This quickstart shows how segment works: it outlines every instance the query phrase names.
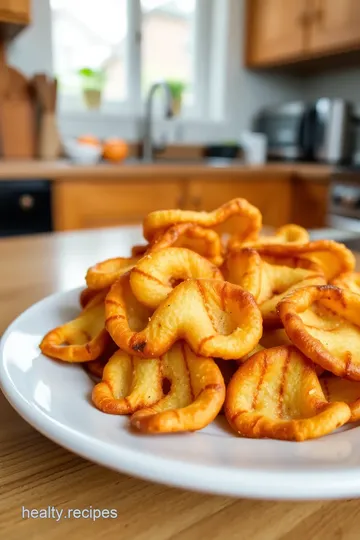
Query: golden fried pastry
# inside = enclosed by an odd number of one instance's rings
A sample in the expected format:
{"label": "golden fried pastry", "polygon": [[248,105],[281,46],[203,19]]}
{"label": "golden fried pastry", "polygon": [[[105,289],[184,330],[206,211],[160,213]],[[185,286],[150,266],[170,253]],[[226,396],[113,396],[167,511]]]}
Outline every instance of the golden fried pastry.
{"label": "golden fried pastry", "polygon": [[226,417],[233,429],[241,435],[254,438],[269,438],[301,441],[318,437],[331,432],[348,421],[351,414],[349,406],[342,402],[327,403],[312,363],[293,346],[281,346],[261,351],[254,355],[240,367],[228,385],[225,406]]}
{"label": "golden fried pastry", "polygon": [[206,228],[210,228],[219,234],[226,233],[235,236],[237,240],[246,241],[256,239],[261,228],[262,224],[262,217],[260,211],[246,200],[241,198],[237,198],[230,201],[211,212],[200,212],[184,210],[167,210],[152,212],[145,219],[143,223],[143,229],[144,237],[150,242],[154,241],[154,236],[165,231],[172,225],[183,223],[192,223]]}
{"label": "golden fried pastry", "polygon": [[93,299],[98,293],[99,295],[99,291],[90,289],[86,288],[81,291],[79,299],[80,305],[84,309],[91,299]]}
{"label": "golden fried pastry", "polygon": [[109,287],[121,276],[132,269],[140,259],[140,257],[127,258],[119,257],[117,258],[112,258],[96,264],[88,269],[86,276],[86,282],[89,289],[98,290],[102,290]]}
{"label": "golden fried pastry", "polygon": [[147,254],[140,260],[130,273],[130,283],[132,291],[138,300],[147,307],[155,309],[169,294],[178,283],[187,279],[194,278],[214,279],[223,280],[220,270],[206,259],[200,255],[188,249],[184,248],[171,247],[166,249]]}
{"label": "golden fried pastry", "polygon": [[341,274],[330,283],[333,285],[343,289],[349,290],[355,293],[360,294],[360,272],[347,272]]}
{"label": "golden fried pastry", "polygon": [[344,377],[355,380],[360,380],[360,329],[359,325],[360,315],[360,299],[358,295],[350,291],[340,289],[331,285],[308,287],[295,291],[278,304],[278,311],[287,334],[292,342],[309,358],[324,369],[329,371],[340,377]]}
{"label": "golden fried pastry", "polygon": [[253,350],[241,359],[237,360],[237,364],[240,365],[245,362],[253,355],[263,350],[282,345],[291,345],[291,342],[283,328],[270,328],[264,330],[263,334],[259,343]]}
{"label": "golden fried pastry", "polygon": [[350,408],[351,412],[350,422],[354,422],[360,420],[360,383],[356,381],[352,381],[329,375],[320,377],[321,387],[328,402],[334,402],[341,401],[347,403]]}
{"label": "golden fried pastry", "polygon": [[133,357],[119,349],[109,360],[104,369],[102,377],[102,381],[95,386],[92,393],[92,400],[96,407],[106,413],[122,415],[132,413],[139,409],[147,407],[160,400],[163,396],[162,385],[162,372],[161,361],[158,359],[148,359]]}
{"label": "golden fried pastry", "polygon": [[239,359],[253,349],[260,339],[262,332],[262,320],[260,311],[252,295],[239,287],[220,280],[190,279],[179,284],[159,306],[142,328],[134,324],[133,319],[138,320],[137,311],[140,304],[131,290],[128,275],[121,277],[112,287],[105,300],[106,310],[106,327],[118,346],[129,353],[144,357],[157,357],[166,353],[176,340],[184,339],[197,354],[208,357],[219,357],[225,359]]}
{"label": "golden fried pastry", "polygon": [[67,323],[48,332],[40,343],[40,348],[43,354],[55,358],[70,362],[85,362],[97,359],[105,350],[109,343],[110,339],[105,327],[105,306],[104,304],[105,292],[100,292],[89,302],[77,318]]}
{"label": "golden fried pastry", "polygon": [[260,236],[256,239],[252,241],[244,243],[239,242],[236,237],[230,239],[227,246],[228,250],[236,250],[243,247],[254,247],[271,244],[304,244],[309,242],[309,235],[306,229],[294,224],[288,224],[278,228],[273,236]]}
{"label": "golden fried pastry", "polygon": [[225,385],[221,372],[213,359],[197,356],[184,342],[178,342],[163,356],[161,362],[162,376],[168,383],[170,387],[168,393],[158,402],[133,414],[131,418],[131,424],[140,431],[147,433],[163,433],[200,430],[216,418],[224,402],[225,396]]}
{"label": "golden fried pastry", "polygon": [[101,379],[102,377],[104,368],[107,362],[107,361],[102,360],[98,359],[93,361],[84,363],[84,366],[85,370],[95,377]]}
{"label": "golden fried pastry", "polygon": [[262,258],[269,262],[274,263],[278,257],[285,258],[289,258],[296,257],[305,258],[314,263],[324,272],[327,281],[331,281],[342,273],[354,271],[355,265],[355,258],[352,252],[342,244],[329,240],[320,240],[304,244],[264,245],[260,246],[256,246],[256,250],[258,251]]}
{"label": "golden fried pastry", "polygon": [[276,311],[276,307],[279,301],[291,291],[309,285],[326,284],[323,272],[316,267],[313,262],[303,258],[286,259],[278,258],[278,262],[283,264],[271,264],[262,259],[257,250],[250,248],[245,248],[239,251],[229,252],[223,266],[223,272],[226,280],[240,286],[254,295],[262,313],[264,326],[273,326],[280,325],[280,320]]}
{"label": "golden fried pastry", "polygon": [[133,258],[137,257],[142,256],[146,253],[150,246],[150,244],[147,244],[143,245],[134,245],[131,249],[131,257]]}

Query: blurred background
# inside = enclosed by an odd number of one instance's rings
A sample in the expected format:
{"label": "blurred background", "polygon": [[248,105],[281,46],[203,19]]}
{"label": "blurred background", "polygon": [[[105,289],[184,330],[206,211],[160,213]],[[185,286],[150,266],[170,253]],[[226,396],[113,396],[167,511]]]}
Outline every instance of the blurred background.
{"label": "blurred background", "polygon": [[1,236],[138,223],[146,212],[167,206],[199,210],[211,209],[233,196],[244,196],[262,210],[266,224],[277,226],[292,220],[311,228],[328,228],[359,232],[360,184],[358,188],[358,168],[360,161],[360,4],[359,0],[151,0],[0,0],[0,216]]}

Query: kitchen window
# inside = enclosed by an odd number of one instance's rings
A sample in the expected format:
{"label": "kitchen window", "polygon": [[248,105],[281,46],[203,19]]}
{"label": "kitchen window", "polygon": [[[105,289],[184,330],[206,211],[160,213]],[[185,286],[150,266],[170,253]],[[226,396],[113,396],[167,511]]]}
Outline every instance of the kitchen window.
{"label": "kitchen window", "polygon": [[210,43],[210,22],[213,0],[51,0],[53,55],[54,71],[59,80],[60,111],[78,112],[96,110],[106,113],[141,116],[144,99],[151,84],[158,79],[169,80],[176,89],[183,88],[182,105],[183,117],[202,118],[207,115],[208,62]]}

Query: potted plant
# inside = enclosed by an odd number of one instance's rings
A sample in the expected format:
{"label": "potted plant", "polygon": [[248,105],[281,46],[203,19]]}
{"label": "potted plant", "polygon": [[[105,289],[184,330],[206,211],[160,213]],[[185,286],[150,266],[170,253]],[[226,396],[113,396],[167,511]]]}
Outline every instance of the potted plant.
{"label": "potted plant", "polygon": [[88,109],[99,109],[101,102],[101,96],[105,80],[105,73],[101,70],[96,70],[86,67],[81,69],[80,69],[78,73],[81,78],[83,95],[84,101]]}
{"label": "potted plant", "polygon": [[170,89],[171,94],[173,103],[172,102],[173,115],[179,115],[181,111],[182,103],[183,92],[184,92],[186,88],[186,84],[182,81],[178,80],[166,80],[167,83]]}

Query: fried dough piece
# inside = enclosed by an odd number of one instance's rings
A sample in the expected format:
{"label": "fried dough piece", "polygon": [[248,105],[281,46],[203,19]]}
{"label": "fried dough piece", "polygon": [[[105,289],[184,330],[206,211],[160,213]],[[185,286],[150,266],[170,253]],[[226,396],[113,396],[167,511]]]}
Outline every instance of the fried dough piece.
{"label": "fried dough piece", "polygon": [[100,292],[89,302],[77,318],[63,325],[52,330],[45,335],[40,344],[40,348],[43,354],[55,358],[69,362],[86,362],[97,359],[105,350],[109,343],[110,338],[105,328],[105,306],[104,304],[105,292]]}
{"label": "fried dough piece", "polygon": [[105,366],[114,353],[118,350],[118,348],[109,335],[109,342],[104,351],[100,356],[100,357],[95,360],[88,362],[84,362],[83,365],[84,368],[87,373],[97,379],[101,379],[103,372]]}
{"label": "fried dough piece", "polygon": [[96,264],[88,269],[86,276],[86,282],[89,289],[96,290],[102,290],[111,286],[118,278],[132,269],[140,259],[140,257],[127,258],[119,257],[117,258],[112,258]]}
{"label": "fried dough piece", "polygon": [[342,402],[328,403],[325,398],[312,363],[293,346],[281,346],[261,351],[253,356],[239,368],[228,386],[225,404],[225,415],[233,429],[243,436],[255,438],[269,438],[293,441],[302,441],[322,436],[331,432],[348,421],[351,413],[348,405]]}
{"label": "fried dough piece", "polygon": [[262,337],[258,345],[249,353],[241,359],[237,360],[237,364],[240,365],[247,361],[249,358],[258,352],[262,351],[262,350],[283,345],[291,345],[291,342],[283,328],[272,328],[270,329],[265,329],[263,333]]}
{"label": "fried dough piece", "polygon": [[352,381],[329,375],[320,377],[321,387],[328,402],[344,401],[350,407],[351,413],[350,422],[355,422],[360,420],[360,383],[356,381]]}
{"label": "fried dough piece", "polygon": [[262,318],[253,296],[239,287],[226,282],[217,280],[191,279],[179,284],[159,306],[142,328],[134,326],[132,319],[137,313],[139,303],[132,292],[129,283],[129,276],[125,275],[115,282],[105,300],[106,310],[106,327],[113,339],[122,350],[145,358],[161,356],[168,351],[175,341],[183,338],[197,354],[208,357],[220,357],[224,359],[234,359],[242,357],[255,347],[262,335]]}
{"label": "fried dough piece", "polygon": [[162,375],[170,384],[170,390],[161,400],[147,408],[140,410],[131,416],[131,425],[144,433],[164,433],[201,430],[215,419],[220,411],[225,399],[225,384],[220,370],[213,359],[197,356],[184,342],[178,342],[161,358]]}
{"label": "fried dough piece", "polygon": [[360,317],[360,299],[358,295],[350,291],[343,290],[331,285],[308,287],[295,291],[278,304],[278,311],[288,336],[293,343],[309,358],[324,369],[329,371],[340,377],[356,380],[360,380],[360,329],[359,325]]}
{"label": "fried dough piece", "polygon": [[132,291],[138,300],[147,307],[155,309],[169,294],[180,280],[182,281],[192,278],[219,279],[223,281],[222,275],[219,269],[202,256],[188,249],[172,247],[155,252],[144,256],[137,264],[130,273],[130,283]]}
{"label": "fried dough piece", "polygon": [[309,242],[309,234],[307,230],[300,226],[293,224],[286,224],[275,231],[274,236],[260,236],[255,240],[241,244],[236,238],[230,238],[228,245],[228,250],[236,250],[245,247],[254,247],[271,244],[304,244]]}
{"label": "fried dough piece", "polygon": [[134,246],[132,249],[133,256],[151,253],[171,247],[178,247],[187,248],[201,255],[217,266],[221,265],[223,261],[223,249],[219,235],[215,231],[190,223],[179,223],[171,227],[164,232],[157,234],[151,244],[144,246]]}
{"label": "fried dough piece", "polygon": [[146,253],[150,246],[150,244],[146,244],[142,245],[134,245],[131,249],[131,256],[132,258],[137,257],[141,257]]}
{"label": "fried dough piece", "polygon": [[234,236],[240,241],[247,241],[256,239],[261,228],[262,224],[262,217],[260,211],[246,200],[241,198],[237,198],[228,202],[211,212],[200,212],[185,210],[170,210],[156,211],[149,214],[145,219],[143,223],[143,229],[144,237],[150,242],[154,241],[154,236],[165,231],[172,225],[183,223],[192,223],[206,228],[210,228],[219,234],[227,233]]}
{"label": "fried dough piece", "polygon": [[105,413],[123,415],[132,413],[139,409],[147,407],[155,403],[161,399],[163,395],[162,386],[162,380],[161,363],[159,359],[142,359],[129,355],[119,349],[110,359],[106,365],[103,372],[102,379],[93,389],[92,396],[92,400],[96,407]]}
{"label": "fried dough piece", "polygon": [[324,273],[327,281],[331,281],[342,273],[354,271],[355,265],[355,258],[353,254],[345,245],[329,240],[320,240],[303,244],[265,245],[260,246],[256,246],[256,249],[263,259],[269,262],[274,263],[279,257],[298,258],[305,258],[316,264]]}
{"label": "fried dough piece", "polygon": [[287,259],[278,258],[278,262],[283,264],[271,264],[263,260],[257,251],[251,248],[243,248],[242,250],[230,252],[226,258],[223,268],[224,276],[226,280],[239,286],[253,294],[260,308],[263,318],[264,327],[280,326],[280,320],[276,311],[276,307],[280,300],[293,290],[310,285],[320,285],[326,283],[323,272],[315,266],[313,262],[300,258]]}
{"label": "fried dough piece", "polygon": [[360,294],[360,272],[347,272],[341,274],[331,282],[331,284],[340,288],[344,289],[349,290],[357,294]]}
{"label": "fried dough piece", "polygon": [[99,291],[86,288],[81,291],[79,299],[80,305],[84,309],[89,302],[89,301],[93,299],[98,293],[99,295]]}

